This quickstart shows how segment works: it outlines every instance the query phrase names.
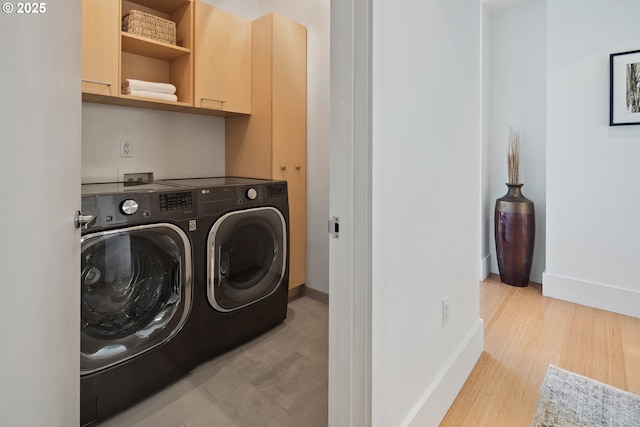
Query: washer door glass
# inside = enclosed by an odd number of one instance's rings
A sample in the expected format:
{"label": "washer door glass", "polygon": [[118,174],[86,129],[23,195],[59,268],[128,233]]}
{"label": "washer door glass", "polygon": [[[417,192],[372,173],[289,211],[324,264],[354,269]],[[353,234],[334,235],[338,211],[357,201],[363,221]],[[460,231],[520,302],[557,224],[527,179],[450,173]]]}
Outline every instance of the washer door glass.
{"label": "washer door glass", "polygon": [[286,244],[286,224],[283,216],[277,209],[269,207],[231,212],[218,219],[210,231],[208,239],[207,271],[208,275],[208,300],[212,307],[223,312],[231,311],[246,306],[269,296],[283,283],[286,270],[287,251]]}
{"label": "washer door glass", "polygon": [[85,235],[81,244],[81,373],[87,374],[121,362],[161,344],[177,333],[185,322],[191,303],[191,253],[189,239],[182,230],[171,224],[154,224]]}

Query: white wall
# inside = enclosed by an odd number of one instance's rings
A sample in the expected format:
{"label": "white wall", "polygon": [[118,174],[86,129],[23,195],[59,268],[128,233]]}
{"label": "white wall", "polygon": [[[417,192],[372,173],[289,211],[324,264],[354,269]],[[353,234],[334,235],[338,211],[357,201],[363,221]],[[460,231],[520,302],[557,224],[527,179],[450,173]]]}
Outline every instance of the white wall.
{"label": "white wall", "polygon": [[506,194],[507,170],[507,146],[509,126],[517,126],[520,131],[522,147],[520,181],[525,184],[522,190],[525,196],[535,203],[536,235],[530,281],[542,283],[542,274],[545,268],[546,200],[546,6],[546,0],[535,0],[490,13],[489,32],[489,39],[485,41],[485,59],[489,70],[486,96],[487,135],[488,157],[483,165],[487,170],[490,189],[483,213],[485,219],[484,224],[490,255],[492,273],[499,273],[496,256],[493,219],[495,200]]}
{"label": "white wall", "polygon": [[486,279],[491,271],[491,240],[493,232],[493,210],[495,201],[491,201],[491,186],[489,162],[491,149],[490,128],[490,97],[491,69],[490,65],[491,43],[491,20],[492,14],[488,7],[482,7],[481,13],[482,31],[482,40],[481,101],[482,105],[481,112],[480,170],[481,168],[480,187],[481,209],[479,221],[480,233],[480,240],[479,249],[480,261],[479,266],[480,280]]}
{"label": "white wall", "polygon": [[249,20],[254,20],[263,15],[260,12],[260,6],[263,0],[245,0],[241,1],[233,0],[201,0],[204,2]]}
{"label": "white wall", "polygon": [[[122,173],[139,172],[153,172],[156,179],[215,176],[224,175],[225,165],[225,127],[223,118],[137,108],[88,103],[83,103],[82,112],[82,183],[122,180]],[[123,139],[134,141],[133,158],[120,158],[120,142]]]}
{"label": "white wall", "polygon": [[2,209],[0,213],[0,269],[2,273],[0,307],[0,426],[77,426],[79,422],[79,391],[80,307],[79,303],[80,233],[73,225],[74,214],[80,207],[80,60],[80,2],[46,2],[46,11],[41,14],[0,13],[0,30],[3,89],[0,101],[0,131],[3,151],[0,160],[0,169]]}
{"label": "white wall", "polygon": [[554,0],[547,3],[547,262],[543,285],[544,294],[596,307],[640,317],[640,262],[640,232],[638,186],[640,178],[640,126],[608,127],[609,97],[609,80],[608,63],[610,54],[639,49],[640,31],[637,21],[640,11],[640,3],[636,0],[603,1],[599,0],[580,1],[579,14],[574,0]]}
{"label": "white wall", "polygon": [[[373,0],[373,121],[372,366],[372,426],[436,426],[445,414],[482,351],[483,330],[479,312],[478,265],[480,198],[480,86],[481,8],[478,0],[423,1]],[[446,296],[450,301],[450,323],[442,327],[441,303]]]}

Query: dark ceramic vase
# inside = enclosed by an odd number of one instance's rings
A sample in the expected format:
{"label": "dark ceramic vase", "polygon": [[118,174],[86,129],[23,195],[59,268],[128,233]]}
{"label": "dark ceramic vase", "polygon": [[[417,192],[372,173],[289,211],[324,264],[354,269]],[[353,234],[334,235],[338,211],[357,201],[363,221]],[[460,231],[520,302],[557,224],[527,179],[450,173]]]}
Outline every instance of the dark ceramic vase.
{"label": "dark ceramic vase", "polygon": [[510,285],[523,287],[528,285],[532,262],[535,233],[535,226],[534,203],[522,195],[521,188],[524,184],[505,184],[509,187],[506,195],[496,200],[494,216],[495,239],[497,259],[501,281]]}

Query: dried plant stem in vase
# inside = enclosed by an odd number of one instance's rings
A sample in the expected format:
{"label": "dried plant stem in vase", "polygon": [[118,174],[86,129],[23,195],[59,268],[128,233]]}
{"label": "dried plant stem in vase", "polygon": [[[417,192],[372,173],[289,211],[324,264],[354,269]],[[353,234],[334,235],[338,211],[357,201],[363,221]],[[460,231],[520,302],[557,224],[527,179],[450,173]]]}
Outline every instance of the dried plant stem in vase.
{"label": "dried plant stem in vase", "polygon": [[509,129],[508,152],[507,156],[508,164],[508,183],[513,185],[520,184],[519,180],[520,166],[520,134],[518,128],[510,127]]}

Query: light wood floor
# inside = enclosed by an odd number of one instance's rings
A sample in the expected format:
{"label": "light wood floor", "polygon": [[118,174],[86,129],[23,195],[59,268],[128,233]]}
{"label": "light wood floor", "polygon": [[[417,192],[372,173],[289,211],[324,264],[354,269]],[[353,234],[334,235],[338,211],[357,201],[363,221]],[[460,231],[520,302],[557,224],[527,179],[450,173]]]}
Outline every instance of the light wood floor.
{"label": "light wood floor", "polygon": [[480,314],[485,323],[485,351],[440,426],[471,427],[479,426],[504,427],[528,426],[549,364],[583,375],[640,395],[640,319],[612,313],[541,296],[541,285],[533,283],[524,288],[513,287],[500,283],[499,277],[493,276],[481,284]]}

